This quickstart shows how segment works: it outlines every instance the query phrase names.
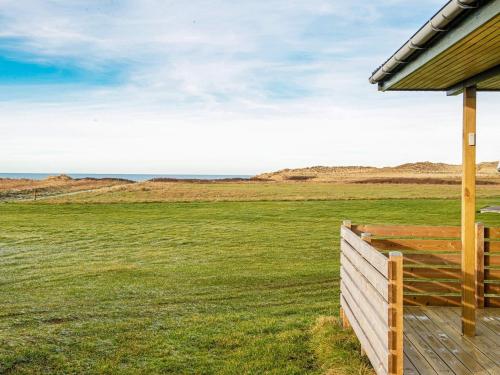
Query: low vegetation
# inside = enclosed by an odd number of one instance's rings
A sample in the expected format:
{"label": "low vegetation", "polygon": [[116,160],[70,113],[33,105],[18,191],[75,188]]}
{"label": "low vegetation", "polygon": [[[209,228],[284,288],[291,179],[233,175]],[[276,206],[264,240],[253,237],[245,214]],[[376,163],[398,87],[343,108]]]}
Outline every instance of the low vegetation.
{"label": "low vegetation", "polygon": [[[395,182],[404,183],[405,179],[413,180],[413,183],[433,183],[432,180],[441,180],[460,181],[461,177],[461,165],[454,165],[442,163],[422,162],[408,163],[393,167],[385,167],[381,168],[357,166],[346,166],[336,167],[318,166],[305,168],[291,169],[286,169],[274,172],[266,173],[257,176],[258,178],[276,181],[283,181],[306,178],[310,180],[326,182],[348,182],[375,179],[393,179]],[[477,175],[481,179],[500,183],[500,175],[497,170],[498,162],[482,162],[477,165]]]}
{"label": "low vegetation", "polygon": [[82,178],[74,179],[64,174],[59,176],[51,176],[45,179],[40,180],[22,179],[0,178],[0,201],[17,200],[33,200],[42,199],[49,196],[73,194],[80,192],[96,190],[102,188],[115,186],[119,185],[123,186],[133,183],[133,181],[115,178],[104,178],[100,179],[94,178]]}
{"label": "low vegetation", "polygon": [[[126,197],[127,203],[102,204],[8,203],[0,204],[0,284],[0,373],[47,374],[85,373],[90,374],[146,374],[167,373],[202,374],[367,374],[371,371],[366,359],[360,356],[358,344],[353,334],[338,327],[339,291],[339,223],[347,217],[354,222],[432,224],[460,224],[460,202],[456,199],[375,199],[377,194],[372,186],[362,185],[354,188],[364,189],[366,200],[358,190],[357,200],[154,203],[132,203],[132,195]],[[308,196],[305,185],[263,185],[277,196],[290,186]],[[500,214],[480,214],[478,219],[490,225],[500,225]],[[499,196],[479,200],[478,207],[500,201]],[[425,187],[414,195],[425,196]],[[102,202],[118,200],[100,197]],[[126,190],[109,194],[129,194]]]}
{"label": "low vegetation", "polygon": [[[193,201],[300,200],[356,199],[415,198],[454,198],[459,196],[460,187],[440,187],[435,185],[460,185],[461,166],[438,163],[420,162],[385,168],[365,167],[317,167],[283,170],[259,175],[250,179],[232,178],[216,180],[157,178],[144,182],[137,182],[116,178],[88,178],[74,179],[66,175],[54,176],[39,180],[0,178],[0,201],[49,199],[53,202],[63,203],[70,202],[108,203],[113,202],[176,202]],[[498,195],[500,190],[500,173],[496,170],[497,162],[484,162],[477,165],[479,191],[478,196],[489,197]],[[365,184],[370,186],[360,188],[352,185]],[[367,190],[371,190],[371,194],[366,194]],[[378,188],[381,183],[384,187]]]}
{"label": "low vegetation", "polygon": [[[204,183],[166,182],[144,182],[144,183],[124,185],[76,194],[55,196],[46,201],[53,203],[114,203],[137,202],[177,202],[208,201],[289,201],[322,200],[384,199],[423,198],[459,199],[461,189],[459,185],[413,184],[361,184],[298,182],[226,182]],[[500,185],[479,185],[477,193],[478,197],[495,197],[500,196]]]}

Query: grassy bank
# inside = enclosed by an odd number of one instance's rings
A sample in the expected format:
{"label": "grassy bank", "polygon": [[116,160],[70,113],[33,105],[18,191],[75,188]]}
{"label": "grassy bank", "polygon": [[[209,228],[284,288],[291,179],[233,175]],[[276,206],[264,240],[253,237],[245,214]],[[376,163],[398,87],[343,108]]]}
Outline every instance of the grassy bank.
{"label": "grassy bank", "polygon": [[[75,195],[69,195],[51,198],[48,202],[59,203],[115,203],[138,202],[181,202],[204,201],[263,201],[286,200],[291,201],[314,200],[363,199],[390,199],[423,198],[460,199],[460,185],[410,184],[354,184],[310,182],[227,182],[219,183],[154,182],[146,182],[96,190]],[[500,197],[500,185],[483,185],[477,188],[477,197]]]}
{"label": "grassy bank", "polygon": [[[340,331],[334,323],[338,312],[338,225],[345,217],[357,222],[433,224],[458,224],[460,203],[456,200],[360,200],[354,201],[298,202],[251,202],[67,205],[33,204],[2,204],[0,219],[1,304],[0,321],[0,373],[161,373],[224,374],[257,373],[290,374],[323,373],[333,367],[339,374],[366,371],[366,363],[358,354],[356,340],[349,334]],[[500,216],[485,213],[479,218],[487,224],[500,225]]]}

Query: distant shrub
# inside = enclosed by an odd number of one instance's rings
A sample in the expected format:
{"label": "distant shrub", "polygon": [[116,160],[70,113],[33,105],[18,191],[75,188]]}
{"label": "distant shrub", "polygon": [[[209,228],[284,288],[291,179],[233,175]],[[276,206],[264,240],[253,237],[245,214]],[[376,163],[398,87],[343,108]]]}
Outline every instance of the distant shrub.
{"label": "distant shrub", "polygon": [[296,175],[292,176],[288,176],[287,179],[287,180],[298,181],[303,181],[310,180],[315,178],[315,176],[301,175]]}
{"label": "distant shrub", "polygon": [[154,178],[147,181],[150,182],[154,182],[152,183],[161,182],[171,182],[194,183],[207,183],[228,182],[240,182],[249,181],[249,179],[245,178],[232,178],[210,179],[181,179],[175,178],[157,177],[159,178]]}
{"label": "distant shrub", "polygon": [[[360,184],[369,184],[371,183],[376,184],[426,184],[449,185],[460,185],[461,181],[457,179],[451,179],[429,178],[413,178],[393,177],[388,178],[375,178],[353,181],[353,183]],[[498,183],[494,181],[479,180],[475,183],[478,185],[497,185]]]}

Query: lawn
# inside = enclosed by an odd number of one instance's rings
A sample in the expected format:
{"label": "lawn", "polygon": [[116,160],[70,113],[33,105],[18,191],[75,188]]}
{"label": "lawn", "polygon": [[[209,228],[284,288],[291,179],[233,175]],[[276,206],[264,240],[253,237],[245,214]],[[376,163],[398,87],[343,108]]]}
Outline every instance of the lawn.
{"label": "lawn", "polygon": [[[144,374],[167,373],[192,374],[320,374],[351,374],[368,373],[366,360],[360,357],[356,340],[353,335],[338,328],[339,226],[342,219],[374,223],[460,224],[460,201],[433,199],[373,200],[306,201],[77,204],[13,203],[0,204],[0,284],[0,373],[97,373]],[[486,224],[500,226],[500,215],[482,214],[477,218]],[[497,198],[479,200],[478,206],[498,202]]]}

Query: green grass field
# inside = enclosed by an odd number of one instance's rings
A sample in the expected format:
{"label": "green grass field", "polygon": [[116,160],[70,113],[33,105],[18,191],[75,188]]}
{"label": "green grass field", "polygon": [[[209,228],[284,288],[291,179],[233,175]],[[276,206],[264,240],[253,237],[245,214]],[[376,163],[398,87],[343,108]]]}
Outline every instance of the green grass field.
{"label": "green grass field", "polygon": [[[0,204],[0,306],[0,373],[57,374],[77,373],[144,374],[167,373],[192,374],[357,374],[370,372],[366,360],[360,357],[356,338],[338,328],[339,226],[342,219],[368,223],[460,224],[460,204],[457,199],[264,202],[231,202],[78,204],[10,203]],[[489,225],[500,225],[500,215],[484,214],[477,218]],[[478,206],[499,201],[498,197],[479,201]]]}

